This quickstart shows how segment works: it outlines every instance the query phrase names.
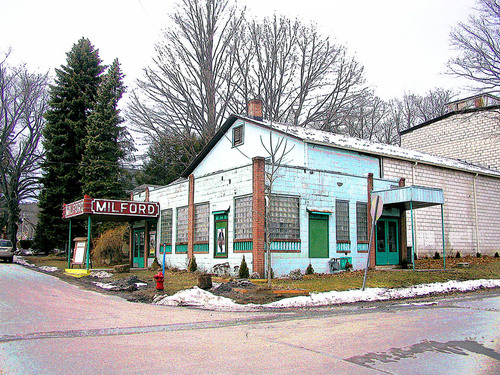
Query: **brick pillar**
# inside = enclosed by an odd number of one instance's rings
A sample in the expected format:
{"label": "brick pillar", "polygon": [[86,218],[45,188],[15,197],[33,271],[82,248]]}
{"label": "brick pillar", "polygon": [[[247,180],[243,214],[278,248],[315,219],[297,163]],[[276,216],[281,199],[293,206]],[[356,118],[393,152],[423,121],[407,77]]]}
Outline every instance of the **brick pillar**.
{"label": "brick pillar", "polygon": [[[373,189],[373,173],[369,173],[367,179],[367,199],[368,197],[367,205],[367,211],[368,233],[368,237],[370,240],[373,226],[373,222],[371,214],[371,199],[372,201],[371,193]],[[371,247],[367,250],[369,250],[370,264],[370,268],[374,268],[376,263],[375,242],[375,237],[374,235]]]}
{"label": "brick pillar", "polygon": [[262,278],[265,273],[265,159],[262,157],[255,157],[252,159],[253,163],[253,236],[252,234],[253,242],[253,266],[252,271],[258,273]]}
{"label": "brick pillar", "polygon": [[[400,260],[406,260],[410,263],[411,262],[412,264],[414,260],[408,259],[407,248],[407,231],[406,210],[402,204],[400,211],[400,216],[399,220],[400,228]],[[405,178],[401,178],[399,181],[399,187],[405,187]],[[411,254],[410,257],[411,259]]]}
{"label": "brick pillar", "polygon": [[194,250],[194,216],[195,212],[194,207],[194,192],[195,184],[194,177],[191,173],[189,176],[189,180],[188,213],[188,257],[190,260],[193,256]]}

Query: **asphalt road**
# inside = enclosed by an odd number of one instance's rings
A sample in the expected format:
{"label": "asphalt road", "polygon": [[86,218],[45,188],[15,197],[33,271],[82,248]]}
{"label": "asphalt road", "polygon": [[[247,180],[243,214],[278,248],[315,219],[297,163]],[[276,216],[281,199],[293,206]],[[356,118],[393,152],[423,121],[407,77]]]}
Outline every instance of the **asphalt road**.
{"label": "asphalt road", "polygon": [[500,290],[445,298],[350,305],[318,309],[277,312],[271,311],[245,313],[206,311],[192,308],[155,306],[128,302],[117,297],[78,289],[53,277],[12,264],[0,263],[0,374],[274,374],[500,374]]}

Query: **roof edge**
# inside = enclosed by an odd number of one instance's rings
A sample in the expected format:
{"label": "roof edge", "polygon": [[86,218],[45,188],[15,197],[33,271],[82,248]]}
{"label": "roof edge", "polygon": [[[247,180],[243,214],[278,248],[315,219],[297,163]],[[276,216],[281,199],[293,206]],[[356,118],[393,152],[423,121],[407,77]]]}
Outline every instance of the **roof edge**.
{"label": "roof edge", "polygon": [[452,111],[445,114],[436,118],[432,119],[420,124],[404,130],[400,131],[400,135],[403,135],[431,124],[445,119],[454,115],[470,113],[477,112],[492,110],[496,109],[500,109],[500,105],[496,105],[494,106],[483,107],[475,108],[470,108],[462,110]]}

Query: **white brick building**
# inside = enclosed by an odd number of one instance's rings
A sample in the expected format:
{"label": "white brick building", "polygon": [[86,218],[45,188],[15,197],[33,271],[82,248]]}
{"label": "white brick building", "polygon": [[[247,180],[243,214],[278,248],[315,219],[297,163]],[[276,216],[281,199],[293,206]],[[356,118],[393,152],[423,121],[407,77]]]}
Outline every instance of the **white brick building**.
{"label": "white brick building", "polygon": [[[216,264],[227,263],[232,272],[244,255],[251,270],[263,275],[266,264],[264,237],[266,209],[270,211],[272,266],[278,276],[298,268],[304,270],[310,263],[317,272],[330,272],[331,260],[342,259],[358,269],[364,267],[368,254],[372,265],[398,264],[409,259],[407,247],[412,245],[419,256],[432,255],[437,251],[441,253],[443,244],[441,211],[444,215],[444,239],[447,255],[480,253],[490,255],[500,250],[500,171],[472,165],[461,161],[397,147],[305,128],[278,125],[250,117],[231,116],[214,137],[176,182],[133,197],[136,201],[147,199],[160,203],[160,217],[157,223],[134,223],[133,264],[148,254],[146,265],[156,256],[161,262],[163,257],[168,265],[186,268],[188,258],[195,256],[199,267],[210,272]],[[414,209],[415,231],[411,230],[408,200],[402,199],[386,205],[376,228],[375,242],[370,253],[368,247],[371,226],[370,209],[372,192],[409,192],[419,190],[425,193],[439,192],[442,200],[419,200],[420,205],[436,204],[440,206]],[[266,208],[266,177],[271,168],[262,141],[268,142],[271,136],[275,144],[280,139],[285,139],[291,151],[273,186],[271,208]],[[141,240],[147,232],[156,234],[153,239]],[[146,250],[137,245],[136,241],[145,242]]]}
{"label": "white brick building", "polygon": [[[457,159],[473,164],[493,169],[500,170],[500,105],[486,107],[468,108],[452,111],[442,116],[401,132],[401,146],[407,148],[445,157]],[[485,100],[480,100],[477,104],[482,104]]]}

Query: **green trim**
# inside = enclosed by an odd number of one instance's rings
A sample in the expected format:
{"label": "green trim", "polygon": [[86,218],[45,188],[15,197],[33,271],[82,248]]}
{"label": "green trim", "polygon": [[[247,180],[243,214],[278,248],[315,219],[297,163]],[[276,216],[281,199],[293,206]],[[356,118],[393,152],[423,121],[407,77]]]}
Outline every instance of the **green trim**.
{"label": "green trim", "polygon": [[204,243],[202,244],[194,244],[194,246],[193,251],[196,253],[208,253],[209,251],[209,245],[208,243]]}
{"label": "green trim", "polygon": [[236,251],[252,251],[253,249],[253,241],[243,241],[241,242],[233,242],[233,250]]}
{"label": "green trim", "polygon": [[273,251],[300,251],[301,249],[301,242],[279,241],[273,241],[272,243],[271,241],[270,249]]}
{"label": "green trim", "polygon": [[159,249],[160,254],[162,253],[166,253],[171,254],[172,252],[172,245],[160,245],[160,251]]}
{"label": "green trim", "polygon": [[175,245],[175,253],[178,254],[187,254],[188,252],[188,245],[186,244],[182,245]]}
{"label": "green trim", "polygon": [[357,245],[357,249],[358,253],[360,251],[368,251],[368,245],[370,244],[366,243],[358,243]]}
{"label": "green trim", "polygon": [[350,251],[351,248],[350,243],[337,243],[336,246],[336,250],[337,252],[341,252]]}
{"label": "green trim", "polygon": [[318,211],[307,209],[310,215],[315,215],[328,216],[332,215],[332,212],[324,211]]}

